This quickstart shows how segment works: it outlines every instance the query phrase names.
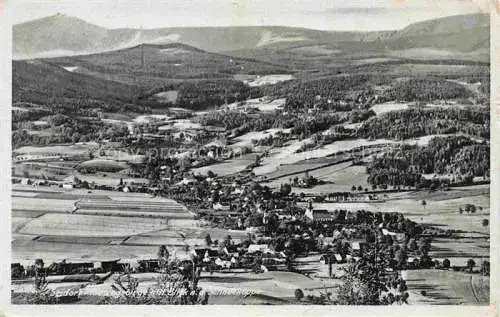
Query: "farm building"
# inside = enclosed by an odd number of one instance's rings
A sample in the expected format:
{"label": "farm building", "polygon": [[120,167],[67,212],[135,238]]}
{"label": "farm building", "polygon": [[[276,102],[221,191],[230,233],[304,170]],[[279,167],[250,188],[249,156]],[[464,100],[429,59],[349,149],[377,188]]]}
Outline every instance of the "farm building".
{"label": "farm building", "polygon": [[335,218],[331,213],[326,210],[321,210],[307,209],[305,213],[305,216],[314,221],[319,222],[330,222],[335,220]]}

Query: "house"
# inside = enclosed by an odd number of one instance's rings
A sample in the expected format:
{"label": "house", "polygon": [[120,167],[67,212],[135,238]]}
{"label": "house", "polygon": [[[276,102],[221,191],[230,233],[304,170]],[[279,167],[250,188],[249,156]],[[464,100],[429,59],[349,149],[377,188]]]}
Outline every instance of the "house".
{"label": "house", "polygon": [[326,210],[321,210],[307,209],[305,213],[305,216],[314,221],[319,222],[331,222],[335,220],[335,218],[331,213]]}
{"label": "house", "polygon": [[120,263],[119,265],[119,259],[112,259],[108,260],[100,261],[100,266],[104,272],[117,272],[122,271],[123,267]]}
{"label": "house", "polygon": [[177,249],[172,252],[171,257],[173,259],[175,259],[181,261],[191,261],[197,257],[198,257],[198,255],[195,249],[191,248],[190,248],[186,250],[181,249]]}
{"label": "house", "polygon": [[66,262],[64,259],[63,261],[51,264],[48,268],[48,271],[53,273],[51,274],[62,275],[75,274],[87,272],[95,268],[94,263],[92,262],[77,261],[75,262]]}
{"label": "house", "polygon": [[127,269],[131,271],[132,272],[138,272],[140,269],[140,265],[138,261],[133,259],[121,259],[118,261],[118,265],[120,265],[124,270]]}
{"label": "house", "polygon": [[140,260],[138,261],[140,269],[143,272],[153,272],[158,270],[159,268],[159,263],[158,259],[143,259],[145,260]]}
{"label": "house", "polygon": [[217,204],[213,204],[213,209],[215,210],[224,211],[228,211],[230,210],[230,206],[226,205],[223,205],[219,203],[215,203]]}
{"label": "house", "polygon": [[309,201],[308,207],[306,208],[305,215],[307,217],[313,221],[320,222],[330,222],[335,220],[335,216],[331,214],[328,210],[321,209],[321,210],[313,208],[312,201]]}
{"label": "house", "polygon": [[19,263],[11,263],[11,278],[20,278],[24,277],[25,273],[25,271],[24,266]]}
{"label": "house", "polygon": [[184,178],[183,180],[177,183],[177,185],[192,185],[198,183],[198,181],[196,179],[192,178]]}
{"label": "house", "polygon": [[351,255],[355,257],[358,256],[360,256],[365,248],[366,242],[366,240],[362,239],[355,239],[350,242],[352,252]]}
{"label": "house", "polygon": [[226,131],[226,128],[222,127],[214,126],[206,126],[203,128],[206,132],[213,133],[222,133]]}
{"label": "house", "polygon": [[269,248],[269,245],[265,244],[252,244],[250,245],[249,246],[247,252],[250,253],[260,252],[263,253],[274,253],[274,251]]}

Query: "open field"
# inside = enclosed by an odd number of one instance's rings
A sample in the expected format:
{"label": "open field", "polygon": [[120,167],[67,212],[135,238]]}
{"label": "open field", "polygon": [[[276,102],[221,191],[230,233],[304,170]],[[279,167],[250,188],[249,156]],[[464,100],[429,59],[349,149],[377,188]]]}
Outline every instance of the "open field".
{"label": "open field", "polygon": [[139,184],[148,184],[148,180],[144,178],[132,178],[125,175],[121,173],[99,172],[91,174],[84,174],[76,172],[73,175],[82,181],[87,181],[90,185],[90,183],[94,183],[98,185],[114,186],[118,186],[121,178],[124,182],[127,183],[131,182]]}
{"label": "open field", "polygon": [[489,238],[484,236],[477,236],[472,238],[460,238],[455,240],[439,238],[433,240],[430,253],[429,253],[431,257],[439,260],[448,259],[450,260],[451,265],[462,266],[466,265],[467,261],[472,258],[478,267],[484,260],[489,260],[490,254],[490,245]]}
{"label": "open field", "polygon": [[46,155],[55,153],[61,155],[82,155],[87,154],[89,150],[98,146],[97,143],[91,142],[86,143],[79,143],[72,145],[60,145],[40,147],[38,146],[25,146],[14,150],[14,154],[24,154],[41,155],[46,154]]}
{"label": "open field", "polygon": [[258,140],[263,139],[270,136],[271,135],[275,135],[280,132],[287,133],[289,133],[291,129],[268,129],[268,130],[249,132],[239,136],[234,139],[235,143],[231,144],[230,147],[234,149],[238,148],[247,147],[253,147],[252,139],[253,140]]}
{"label": "open field", "polygon": [[297,153],[297,152],[303,144],[308,142],[308,139],[300,141],[295,141],[288,145],[277,149],[273,149],[272,154],[262,160],[262,165],[254,169],[255,175],[261,175],[270,173],[274,171],[282,165],[287,164],[293,164],[305,160],[316,158],[322,158],[344,152],[352,151],[357,148],[375,146],[388,145],[398,143],[425,145],[436,135],[430,135],[418,138],[405,140],[400,142],[384,139],[371,140],[363,139],[343,140],[334,142],[326,145],[320,148],[304,152]]}
{"label": "open field", "polygon": [[246,84],[251,87],[256,87],[264,85],[273,84],[279,83],[279,82],[291,80],[295,78],[293,75],[287,74],[277,74],[273,75],[266,75],[262,76],[254,75],[236,75],[234,76],[236,80],[238,80],[242,81]]}
{"label": "open field", "polygon": [[379,104],[375,105],[370,108],[372,110],[378,115],[388,112],[393,111],[405,110],[409,108],[408,104],[403,103],[389,102],[387,103]]}
{"label": "open field", "polygon": [[183,238],[179,236],[177,237],[152,236],[137,235],[139,236],[134,236],[126,240],[124,244],[129,245],[157,245],[180,246],[186,246],[184,245],[193,246],[200,246],[198,247],[206,246],[205,240],[203,239]]}
{"label": "open field", "polygon": [[314,171],[329,167],[333,168],[338,166],[339,168],[343,168],[351,164],[350,162],[343,162],[351,159],[351,155],[346,153],[347,154],[340,154],[330,157],[316,158],[312,159],[304,160],[291,164],[283,164],[277,167],[278,168],[274,171],[264,175],[267,180],[278,180],[281,178],[287,178],[292,177],[292,178],[296,176],[301,177],[307,171],[311,173]]}
{"label": "open field", "polygon": [[309,143],[309,139],[300,141],[296,140],[289,142],[286,146],[278,148],[274,148],[269,151],[270,155],[263,158],[261,166],[256,167],[254,171],[256,175],[262,175],[271,173],[279,168],[283,165],[291,165],[306,160],[329,157],[330,156],[337,156],[342,153],[352,151],[359,148],[397,144],[406,144],[411,145],[426,146],[430,140],[443,135],[427,135],[421,137],[397,141],[386,139],[378,139],[374,140],[362,139],[342,140],[327,144],[319,148],[303,152],[297,152],[303,144]]}
{"label": "open field", "polygon": [[168,120],[170,117],[166,115],[157,115],[151,114],[153,115],[140,115],[133,119],[133,120],[135,123],[144,124],[157,122],[164,121]]}
{"label": "open field", "polygon": [[[293,192],[316,193],[325,193],[339,191],[350,191],[353,185],[371,188],[367,181],[368,174],[366,172],[366,166],[353,165],[350,161],[323,167],[319,166],[319,168],[307,171],[309,175],[327,183],[315,186],[311,188],[293,188]],[[279,186],[280,184],[288,182],[295,177],[301,178],[305,176],[305,172],[298,172],[298,173],[282,177],[275,179],[269,183],[269,186],[274,188]],[[306,164],[294,164],[281,166],[278,171],[265,175],[274,175],[278,172],[289,166],[290,170],[297,165],[299,168]],[[312,163],[311,167],[316,167]]]}
{"label": "open field", "polygon": [[103,159],[114,160],[119,162],[123,162],[136,163],[136,164],[141,163],[144,159],[144,155],[138,155],[130,154],[126,152],[118,150],[108,150],[105,152],[105,156],[102,156],[99,158]]}
{"label": "open field", "polygon": [[73,210],[76,200],[64,200],[50,199],[27,197],[12,197],[12,209],[15,213],[16,210],[43,211],[58,212],[70,212]]}
{"label": "open field", "polygon": [[88,161],[82,162],[79,166],[84,168],[91,169],[95,169],[96,171],[105,172],[115,172],[128,168],[128,166],[126,163],[120,162],[114,160],[106,159],[98,158],[100,159],[93,159]]}
{"label": "open field", "polygon": [[222,162],[197,168],[191,169],[195,175],[198,174],[206,175],[210,171],[214,172],[216,175],[223,176],[234,174],[242,171],[249,165],[255,162],[256,154],[246,154],[234,159],[228,160]]}
{"label": "open field", "polygon": [[[350,192],[353,185],[357,186],[361,186],[364,188],[372,188],[367,182],[368,175],[365,170],[365,166],[351,166],[351,162],[349,162],[339,164],[326,167],[315,170],[309,172],[309,175],[313,176],[318,179],[326,182],[327,183],[308,188],[292,188],[292,191],[296,193],[317,194],[322,194],[334,192]],[[271,187],[279,187],[279,184],[287,182],[290,177],[303,177],[303,173],[277,179],[270,184]]]}
{"label": "open field", "polygon": [[[15,192],[29,194],[33,197],[13,197],[12,240],[13,261],[31,261],[39,257],[42,253],[47,260],[78,259],[97,259],[105,257],[128,258],[148,258],[154,255],[158,244],[166,244],[171,246],[200,245],[204,244],[205,235],[212,229],[200,227],[204,221],[193,220],[193,215],[185,207],[170,199],[155,197],[147,194],[115,192],[97,190],[91,191],[79,189],[66,190],[59,188],[14,185]],[[215,236],[226,237],[228,231],[214,228]]]}
{"label": "open field", "polygon": [[71,260],[80,260],[95,261],[107,259],[126,259],[143,258],[145,259],[153,257],[157,253],[158,246],[132,246],[108,244],[96,245],[92,244],[69,242],[71,243],[48,242],[27,240],[14,240],[12,243],[13,254],[12,252],[12,261],[21,263],[32,264],[34,260],[43,254],[44,260],[50,263],[52,261],[60,261],[64,259]]}
{"label": "open field", "polygon": [[178,95],[178,91],[176,90],[167,90],[169,91],[165,91],[157,93],[154,95],[157,99],[159,102],[168,103],[174,103],[177,101]]}
{"label": "open field", "polygon": [[[441,304],[452,305],[457,305],[461,304],[470,305],[489,304],[489,293],[490,289],[488,281],[489,277],[472,274],[442,270],[410,270],[403,272],[403,276],[406,280],[410,293],[410,304],[430,305],[437,305]],[[425,296],[420,293],[425,290]]]}
{"label": "open field", "polygon": [[78,209],[78,210],[74,212],[75,214],[86,215],[94,215],[111,216],[134,217],[160,218],[169,219],[192,219],[193,217],[191,214],[185,213],[170,212],[158,211],[144,211],[136,210],[108,209],[103,209],[97,208],[93,209],[89,208]]}
{"label": "open field", "polygon": [[272,100],[267,97],[261,98],[248,99],[244,101],[232,103],[224,107],[233,110],[241,108],[242,109],[249,107],[256,108],[260,111],[274,111],[283,108],[285,104],[286,100],[285,98],[281,98]]}
{"label": "open field", "polygon": [[73,170],[68,167],[58,166],[53,164],[34,162],[29,163],[17,163],[13,164],[12,169],[12,176],[20,177],[25,178],[46,179],[58,181],[62,181],[71,174]]}
{"label": "open field", "polygon": [[187,209],[185,207],[174,201],[169,199],[161,199],[155,200],[153,197],[148,200],[144,199],[130,199],[126,200],[112,198],[109,200],[81,199],[77,204],[79,209],[86,209],[97,208],[105,210],[109,209],[130,210],[134,210],[146,212],[151,211],[178,213],[187,213]]}
{"label": "open field", "polygon": [[91,215],[67,214],[46,214],[33,220],[18,231],[23,234],[44,235],[54,235],[101,236],[109,236],[132,235],[164,228],[167,224],[167,220],[150,219],[138,217],[97,216]]}
{"label": "open field", "polygon": [[179,236],[192,238],[193,239],[204,239],[208,233],[213,241],[217,240],[221,240],[225,239],[227,235],[231,235],[233,240],[243,240],[247,236],[247,232],[240,230],[230,230],[217,228],[207,227],[196,227],[192,228],[186,227],[172,227],[170,226],[166,229],[165,229],[147,233],[147,236],[154,237],[154,236],[165,237],[179,237]]}
{"label": "open field", "polygon": [[16,216],[12,216],[11,219],[11,228],[12,232],[16,232],[21,228],[27,223],[33,219],[34,218],[28,217]]}

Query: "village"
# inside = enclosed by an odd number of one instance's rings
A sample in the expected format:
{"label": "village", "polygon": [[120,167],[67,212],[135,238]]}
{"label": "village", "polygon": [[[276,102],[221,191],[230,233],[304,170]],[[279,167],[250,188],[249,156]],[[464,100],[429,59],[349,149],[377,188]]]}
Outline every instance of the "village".
{"label": "village", "polygon": [[[136,183],[122,179],[114,186],[96,185],[73,178],[70,182],[60,183],[43,180],[22,180],[17,184],[19,193],[25,191],[43,192],[43,188],[57,188],[64,191],[79,191],[79,200],[65,212],[84,215],[144,216],[160,222],[173,216],[171,212],[161,213],[160,204],[153,212],[143,213],[141,208],[123,204],[113,207],[91,198],[96,192],[118,192],[124,194],[142,193],[151,197],[166,197],[186,206],[193,215],[188,217],[202,222],[208,233],[201,239],[188,239],[175,245],[159,245],[167,262],[182,271],[187,267],[199,272],[200,276],[210,276],[215,273],[262,274],[266,272],[279,271],[298,273],[319,280],[345,279],[345,270],[355,265],[359,267],[375,265],[382,282],[377,287],[386,290],[395,280],[402,281],[401,271],[431,269],[460,271],[485,275],[489,275],[489,261],[475,264],[473,260],[461,264],[451,263],[449,259],[433,259],[429,254],[432,240],[440,237],[453,238],[455,231],[416,223],[397,213],[373,212],[355,208],[330,210],[314,207],[320,203],[341,203],[346,206],[368,201],[373,203],[382,202],[389,192],[400,192],[404,189],[376,190],[353,187],[349,192],[332,192],[327,195],[298,195],[292,192],[292,186],[298,187],[317,182],[315,178],[307,173],[275,189],[255,181],[251,173],[242,173],[228,176],[206,175],[193,175],[190,171],[178,173],[160,166],[160,181],[169,180],[174,185],[162,186]],[[161,272],[161,258],[152,254],[141,259],[118,258],[101,261],[73,261],[64,259],[47,264],[43,269],[37,269],[36,263],[27,264],[13,263],[11,267],[13,283],[20,285],[32,283],[42,276],[51,286],[63,282],[102,284],[112,275],[127,274],[141,275]],[[388,291],[377,300],[401,303],[407,302],[409,297],[406,286],[402,286],[393,291]],[[326,303],[334,299],[310,292],[305,302],[314,303]],[[210,228],[228,233],[217,238],[210,236]],[[61,297],[61,301],[78,301],[77,291],[71,298]],[[313,259],[315,269],[311,270],[311,264],[305,264],[303,259]],[[210,158],[212,150],[197,155]],[[45,259],[37,259],[39,266]]]}

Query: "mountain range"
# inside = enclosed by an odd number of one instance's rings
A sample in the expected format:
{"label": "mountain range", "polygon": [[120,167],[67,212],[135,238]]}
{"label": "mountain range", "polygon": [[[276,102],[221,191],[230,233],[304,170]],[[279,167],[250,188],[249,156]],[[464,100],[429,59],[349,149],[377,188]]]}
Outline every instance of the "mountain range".
{"label": "mountain range", "polygon": [[443,18],[416,23],[398,31],[350,32],[323,31],[292,27],[272,26],[226,27],[180,27],[149,29],[135,29],[131,28],[109,29],[89,23],[81,19],[61,14],[51,16],[14,25],[13,30],[13,55],[15,59],[23,59],[90,54],[118,50],[144,44],[157,44],[182,43],[210,52],[237,52],[242,55],[247,56],[271,49],[283,50],[298,47],[321,47],[326,45],[330,48],[374,49],[395,52],[421,50],[427,54],[440,55],[449,55],[456,54],[467,59],[485,59],[489,52],[489,16],[485,14],[462,15]]}
{"label": "mountain range", "polygon": [[109,105],[136,104],[164,107],[163,95],[175,90],[179,95],[174,105],[198,110],[221,104],[229,100],[239,100],[260,93],[256,85],[271,85],[275,82],[295,78],[298,82],[338,76],[378,77],[403,78],[410,76],[440,76],[444,78],[455,78],[489,75],[489,20],[487,15],[476,14],[450,17],[413,24],[401,30],[382,32],[333,32],[287,27],[195,27],[140,30],[134,29],[108,29],[88,23],[79,19],[59,14],[13,26],[13,101],[81,107],[93,107],[95,102]]}

